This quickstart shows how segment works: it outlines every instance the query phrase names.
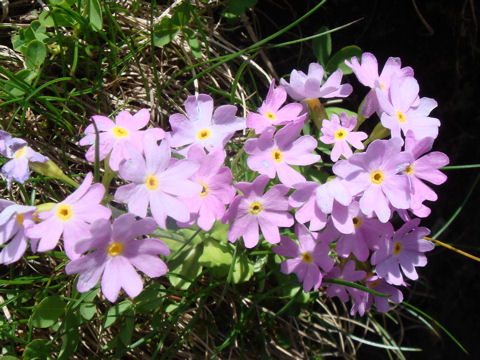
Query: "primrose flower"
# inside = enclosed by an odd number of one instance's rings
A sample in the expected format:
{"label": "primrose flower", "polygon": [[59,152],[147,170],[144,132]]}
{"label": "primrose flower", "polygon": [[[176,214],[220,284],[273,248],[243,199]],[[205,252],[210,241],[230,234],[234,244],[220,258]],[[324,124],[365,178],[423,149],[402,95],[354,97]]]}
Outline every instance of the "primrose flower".
{"label": "primrose flower", "polygon": [[4,164],[1,170],[6,179],[8,188],[10,188],[12,181],[15,180],[20,183],[24,183],[30,176],[29,162],[40,162],[42,163],[48,161],[48,158],[31,149],[24,140],[17,138],[10,138],[5,140],[6,150],[6,154],[8,158],[12,158],[8,162]]}
{"label": "primrose flower", "polygon": [[137,237],[149,234],[155,230],[157,226],[156,222],[150,218],[146,218],[136,221],[133,214],[128,213],[120,216],[113,222],[113,229],[111,228],[110,221],[106,219],[99,219],[92,224],[91,231],[91,237],[76,244],[76,250],[81,253],[88,253],[68,263],[65,269],[67,274],[80,274],[77,283],[78,292],[85,292],[94,287],[101,278],[101,287],[103,295],[111,302],[115,302],[122,287],[128,295],[133,298],[143,290],[143,282],[135,268],[152,278],[161,276],[167,273],[167,266],[157,255],[163,255],[167,256],[170,252],[166,244],[159,239],[153,238],[136,239]]}
{"label": "primrose flower", "polygon": [[[351,282],[355,282],[364,279],[366,276],[366,272],[362,270],[355,270],[355,261],[349,260],[342,269],[338,266],[335,266],[329,273],[325,275],[324,279],[339,279]],[[349,298],[347,291],[354,299],[354,300],[361,297],[361,291],[357,289],[347,286],[337,284],[333,283],[328,283],[326,293],[328,297],[332,298],[336,296],[345,303],[348,302]]]}
{"label": "primrose flower", "polygon": [[288,201],[285,195],[289,190],[286,186],[279,184],[275,185],[264,194],[262,194],[269,180],[268,176],[264,175],[259,175],[252,183],[240,182],[235,185],[244,195],[237,195],[233,200],[223,218],[223,223],[233,222],[230,227],[228,233],[228,241],[235,242],[239,237],[243,237],[246,248],[251,248],[258,244],[259,238],[259,227],[266,241],[272,244],[278,243],[280,240],[279,227],[289,227],[293,225],[294,221],[292,216],[288,211]]}
{"label": "primrose flower", "polygon": [[11,138],[10,134],[8,132],[1,130],[0,131],[0,155],[5,156],[3,157],[8,157],[7,153],[8,147],[8,142]]}
{"label": "primrose flower", "polygon": [[411,76],[406,78],[393,78],[389,96],[383,92],[377,92],[378,100],[382,110],[381,119],[381,123],[385,128],[390,129],[392,138],[397,137],[401,137],[401,131],[405,136],[408,131],[413,131],[415,138],[420,139],[426,137],[436,138],[438,134],[439,120],[428,116],[433,109],[437,106],[437,102],[433,99],[425,97],[418,99],[419,86],[417,81]]}
{"label": "primrose flower", "polygon": [[333,167],[333,172],[345,180],[353,195],[359,194],[360,198],[360,208],[364,214],[369,216],[374,212],[380,221],[384,223],[388,221],[391,215],[390,204],[397,209],[408,209],[410,205],[410,185],[408,180],[404,175],[402,171],[406,169],[411,162],[411,154],[405,152],[401,152],[401,139],[396,138],[388,140],[376,140],[370,144],[365,152],[352,155],[348,160],[340,160]]}
{"label": "primrose flower", "polygon": [[401,68],[401,60],[397,57],[389,57],[384,66],[379,76],[378,71],[378,64],[377,60],[373,54],[366,52],[361,55],[361,65],[356,57],[352,57],[351,61],[345,60],[346,65],[350,67],[356,76],[360,83],[371,88],[372,89],[367,95],[361,107],[361,114],[366,117],[370,117],[373,113],[379,109],[379,106],[377,98],[377,92],[381,91],[389,94],[391,81],[393,77],[413,77],[414,73],[412,67],[407,67]]}
{"label": "primrose flower", "polygon": [[127,203],[129,212],[141,217],[146,217],[148,205],[151,210],[153,217],[162,228],[166,229],[166,218],[169,216],[180,222],[187,222],[190,218],[190,212],[186,204],[178,199],[177,196],[191,197],[199,195],[202,191],[203,186],[188,179],[198,170],[199,164],[194,161],[185,159],[171,162],[171,150],[167,140],[163,140],[158,146],[154,137],[147,134],[144,138],[144,147],[145,159],[135,147],[127,145],[131,159],[122,161],[119,167],[119,174],[121,178],[132,183],[118,187],[115,193],[115,201]]}
{"label": "primrose flower", "polygon": [[338,97],[346,97],[350,95],[353,89],[350,84],[340,84],[343,75],[341,70],[339,69],[332,73],[322,85],[324,74],[324,70],[320,64],[316,63],[310,63],[308,71],[308,75],[301,71],[293,70],[290,76],[290,83],[283,79],[280,80],[280,84],[285,88],[289,96],[295,100],[300,101],[310,99]]}
{"label": "primrose flower", "polygon": [[33,206],[25,206],[16,204],[7,200],[0,200],[0,245],[5,245],[0,251],[0,264],[4,264],[7,265],[15,262],[21,258],[25,252],[28,243],[28,239],[24,230],[34,224],[33,215],[37,208]]}
{"label": "primrose flower", "polygon": [[297,171],[293,169],[290,165],[310,165],[320,160],[320,156],[312,153],[317,145],[317,141],[311,136],[307,135],[299,137],[303,123],[294,123],[286,126],[281,129],[274,135],[274,129],[270,128],[266,130],[257,138],[247,140],[244,147],[246,153],[250,155],[247,160],[247,164],[251,169],[272,178],[278,173],[279,180],[285,185],[290,187],[295,184],[301,182],[305,182],[305,178]]}
{"label": "primrose flower", "polygon": [[316,199],[316,191],[321,184],[312,181],[308,181],[303,183],[297,183],[292,187],[296,190],[289,196],[289,205],[297,209],[295,213],[295,219],[302,224],[309,222],[309,231],[317,231],[323,229],[327,222],[327,215],[320,208]]}
{"label": "primrose flower", "polygon": [[111,215],[111,210],[100,204],[106,190],[101,183],[92,184],[93,177],[92,173],[88,173],[83,182],[76,190],[61,202],[55,205],[51,210],[40,212],[36,215],[42,221],[28,228],[26,231],[27,236],[31,239],[32,250],[41,252],[53,249],[57,244],[60,237],[63,233],[63,239],[66,255],[71,259],[75,259],[79,257],[82,252],[77,252],[75,246],[77,242],[90,236],[89,227],[96,219],[109,219]]}
{"label": "primrose flower", "polygon": [[354,116],[349,117],[346,113],[341,112],[340,117],[332,113],[331,120],[323,119],[321,131],[323,135],[320,137],[320,141],[326,144],[334,144],[330,157],[332,161],[336,162],[342,154],[347,159],[353,154],[349,145],[353,146],[357,149],[365,149],[362,141],[367,138],[367,134],[363,132],[356,132],[352,131],[355,127],[357,123],[356,117]]}
{"label": "primrose flower", "polygon": [[255,130],[255,134],[260,134],[268,128],[272,128],[276,125],[286,125],[287,123],[299,121],[303,122],[306,119],[307,113],[301,114],[303,107],[300,103],[290,103],[282,107],[286,100],[287,94],[285,90],[282,86],[274,87],[276,80],[272,80],[267,96],[261,107],[258,108],[258,113],[252,112],[248,114],[246,121],[246,126]]}
{"label": "primrose flower", "polygon": [[235,116],[237,109],[234,105],[223,105],[218,107],[213,112],[213,100],[209,95],[203,94],[196,96],[189,96],[185,102],[185,106],[186,116],[179,113],[172,114],[169,119],[172,130],[170,140],[170,147],[176,147],[186,146],[178,152],[184,155],[188,152],[188,148],[194,144],[198,144],[205,148],[209,152],[219,147],[223,148],[237,130],[241,130],[245,128],[245,119]]}
{"label": "primrose flower", "polygon": [[440,152],[431,152],[425,155],[424,154],[431,150],[434,139],[429,137],[424,138],[420,140],[416,140],[412,132],[408,131],[405,141],[405,151],[411,153],[415,160],[403,171],[408,176],[412,190],[410,208],[415,215],[421,217],[427,217],[430,213],[430,209],[421,203],[426,200],[433,201],[437,201],[437,195],[430,187],[425,184],[422,180],[428,181],[436,185],[440,185],[446,181],[447,176],[438,170],[449,163],[448,156]]}
{"label": "primrose flower", "polygon": [[318,241],[316,233],[312,233],[302,224],[295,225],[295,233],[299,241],[299,245],[289,238],[284,236],[281,237],[281,245],[273,248],[274,252],[279,255],[292,258],[282,262],[281,267],[281,271],[286,274],[295,273],[301,283],[303,281],[303,289],[306,293],[312,289],[317,291],[322,282],[322,275],[320,268],[326,272],[332,269],[334,263],[333,259],[328,256],[329,250],[328,243]]}
{"label": "primrose flower", "polygon": [[378,276],[384,279],[389,283],[395,285],[404,285],[404,281],[400,268],[407,277],[412,280],[418,280],[418,275],[414,267],[423,267],[428,263],[424,253],[434,249],[434,244],[423,238],[431,232],[426,227],[418,227],[420,219],[416,218],[406,223],[398,230],[394,233],[393,238],[385,238],[379,249],[374,252],[371,257],[371,261],[372,265],[376,265],[376,272]]}
{"label": "primrose flower", "polygon": [[350,313],[353,316],[358,312],[360,316],[363,316],[366,311],[370,308],[374,301],[378,311],[386,313],[391,309],[387,301],[390,300],[394,303],[399,304],[403,301],[403,295],[401,291],[385,282],[384,280],[374,275],[366,279],[366,286],[378,292],[390,295],[389,297],[379,296],[366,292],[362,292],[362,296],[356,297]]}
{"label": "primrose flower", "polygon": [[[99,115],[92,116],[91,120],[95,123],[99,134],[99,160],[104,160],[110,153],[109,165],[112,170],[118,171],[120,162],[128,158],[129,154],[125,146],[126,143],[131,143],[141,152],[143,149],[142,142],[145,131],[139,130],[146,126],[150,119],[150,112],[146,109],[142,109],[133,115],[126,111],[120,111],[115,117],[115,122],[107,117]],[[78,142],[82,146],[90,146],[85,156],[88,161],[95,162],[95,144],[96,134],[94,124],[90,124],[85,130],[85,136]],[[154,133],[157,135],[158,140],[162,139],[166,133],[161,129],[155,129]]]}
{"label": "primrose flower", "polygon": [[220,148],[207,154],[201,146],[197,145],[190,147],[187,156],[188,159],[196,161],[199,165],[198,171],[191,176],[190,180],[199,184],[203,187],[202,192],[192,197],[186,197],[180,196],[179,199],[188,206],[191,216],[190,222],[187,226],[196,220],[199,227],[206,231],[210,230],[216,220],[220,220],[226,211],[225,206],[231,202],[236,192],[232,184],[232,176],[230,168],[222,166],[226,155],[225,151]]}

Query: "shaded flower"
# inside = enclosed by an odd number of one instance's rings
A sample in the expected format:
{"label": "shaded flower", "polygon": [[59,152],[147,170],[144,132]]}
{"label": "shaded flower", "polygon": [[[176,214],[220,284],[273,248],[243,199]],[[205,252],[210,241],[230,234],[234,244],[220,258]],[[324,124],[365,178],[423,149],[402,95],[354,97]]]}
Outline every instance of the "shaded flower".
{"label": "shaded flower", "polygon": [[295,231],[299,244],[296,243],[288,237],[282,236],[280,246],[274,247],[273,251],[279,255],[292,258],[282,262],[281,267],[281,271],[286,274],[295,273],[301,283],[303,281],[303,290],[308,293],[312,288],[317,291],[322,282],[322,274],[321,269],[326,272],[332,269],[334,263],[333,259],[328,256],[329,251],[329,247],[327,242],[318,241],[318,234],[312,233],[302,224],[295,225]]}
{"label": "shaded flower", "polygon": [[25,229],[33,225],[34,221],[32,215],[36,211],[36,207],[19,205],[7,200],[0,200],[0,245],[5,245],[0,251],[0,264],[4,264],[7,265],[15,262],[21,258],[25,252],[28,243],[28,239],[25,233]]}
{"label": "shaded flower", "polygon": [[32,250],[41,252],[53,249],[57,244],[60,237],[63,233],[63,240],[66,254],[71,259],[76,259],[82,254],[76,251],[75,246],[77,242],[90,236],[90,226],[96,219],[108,219],[111,215],[111,210],[100,204],[105,192],[104,186],[99,183],[92,184],[93,177],[92,173],[88,173],[79,188],[62,201],[54,206],[51,210],[38,213],[37,216],[42,221],[32,226],[26,230],[26,234],[31,240]]}
{"label": "shaded flower", "polygon": [[[351,260],[344,265],[342,270],[339,266],[335,266],[324,278],[346,280],[344,281],[355,282],[364,279],[366,276],[366,272],[362,270],[355,270],[355,261]],[[345,303],[348,302],[349,298],[348,293],[355,299],[362,297],[361,296],[361,291],[355,288],[349,286],[332,283],[326,283],[327,289],[326,293],[330,298],[337,297]]]}
{"label": "shaded flower", "polygon": [[158,277],[167,273],[167,266],[157,255],[163,255],[167,256],[170,252],[166,244],[159,239],[153,238],[136,239],[137,237],[149,234],[155,230],[157,226],[156,222],[150,218],[146,218],[136,221],[133,214],[128,213],[120,216],[113,222],[113,229],[111,228],[110,221],[106,219],[99,219],[92,224],[91,231],[91,237],[78,243],[75,250],[81,253],[88,253],[68,263],[65,269],[67,274],[80,274],[77,283],[78,292],[85,292],[94,287],[101,277],[101,287],[103,295],[111,302],[115,302],[122,287],[131,298],[136,296],[143,290],[143,282],[135,268],[141,271],[150,277]]}

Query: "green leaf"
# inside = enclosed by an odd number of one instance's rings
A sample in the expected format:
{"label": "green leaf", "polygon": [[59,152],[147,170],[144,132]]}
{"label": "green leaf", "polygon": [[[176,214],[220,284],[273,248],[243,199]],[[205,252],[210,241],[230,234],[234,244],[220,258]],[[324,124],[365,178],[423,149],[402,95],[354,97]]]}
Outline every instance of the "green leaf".
{"label": "green leaf", "polygon": [[169,280],[176,289],[186,290],[190,286],[191,282],[195,280],[200,274],[202,270],[202,265],[198,262],[202,252],[203,245],[198,245],[192,248],[189,248],[181,252],[169,265],[169,272],[166,274]]}
{"label": "green leaf", "polygon": [[62,337],[62,343],[60,351],[58,356],[58,360],[67,360],[72,358],[75,352],[78,345],[79,339],[79,327],[82,320],[80,315],[76,313],[70,312],[65,316],[64,327],[64,333]]}
{"label": "green leaf", "polygon": [[333,55],[328,62],[325,68],[327,73],[333,73],[336,69],[341,69],[344,75],[351,74],[352,70],[345,64],[344,60],[349,60],[354,56],[359,58],[363,52],[358,46],[352,45],[351,46],[347,46],[343,48]]}
{"label": "green leaf", "polygon": [[225,11],[224,16],[227,18],[233,18],[238,17],[244,13],[245,13],[246,9],[254,6],[257,4],[257,0],[229,0]]}
{"label": "green leaf", "polygon": [[44,43],[38,40],[33,40],[28,43],[26,50],[25,57],[25,61],[28,68],[33,69],[39,69],[45,60],[47,53],[47,49]]}
{"label": "green leaf", "polygon": [[40,360],[47,359],[53,359],[50,355],[52,351],[51,348],[50,341],[45,339],[35,339],[26,346],[22,356],[24,360],[31,360],[36,359]]}
{"label": "green leaf", "polygon": [[199,58],[202,57],[202,54],[200,42],[193,31],[189,28],[185,28],[181,30],[187,42],[190,47],[192,54],[195,58]]}
{"label": "green leaf", "polygon": [[88,0],[88,17],[90,24],[94,30],[101,30],[103,26],[103,21],[101,8],[100,4],[98,0]]}
{"label": "green leaf", "polygon": [[47,328],[57,323],[59,319],[65,311],[66,303],[58,295],[54,295],[46,298],[41,301],[35,308],[34,312],[30,318],[30,322],[31,326],[39,328]]}
{"label": "green leaf", "polygon": [[57,8],[53,8],[53,9],[49,11],[45,11],[40,14],[38,19],[41,23],[43,25],[47,27],[52,27],[56,25],[57,26],[73,27],[77,22],[73,17],[66,13],[62,10]]}
{"label": "green leaf", "polygon": [[205,240],[204,244],[203,251],[198,261],[202,265],[210,268],[223,265],[227,265],[228,266],[232,263],[234,248],[231,244],[227,243],[222,243],[210,238]]}
{"label": "green leaf", "polygon": [[171,42],[179,30],[179,27],[173,24],[172,20],[169,18],[163,18],[160,23],[155,26],[153,34],[153,42],[154,46],[158,47],[162,47]]}
{"label": "green leaf", "polygon": [[188,1],[184,1],[181,5],[177,7],[175,12],[171,18],[172,24],[178,27],[182,27],[187,24],[190,19],[190,2]]}
{"label": "green leaf", "polygon": [[125,314],[125,320],[124,320],[120,329],[120,333],[119,335],[121,342],[125,345],[129,345],[131,342],[131,340],[134,328],[135,322],[135,313],[134,311],[130,309]]}
{"label": "green leaf", "polygon": [[234,267],[233,272],[233,282],[237,284],[248,281],[254,274],[254,266],[252,262],[245,256],[237,256]]}
{"label": "green leaf", "polygon": [[112,306],[108,311],[106,317],[104,325],[104,328],[107,328],[112,325],[121,317],[123,313],[130,309],[132,307],[132,303],[128,300],[125,300],[121,302]]}
{"label": "green leaf", "polygon": [[[312,43],[313,51],[318,63],[325,67],[327,61],[331,54],[332,49],[331,46],[331,34],[327,34],[320,37],[313,39]],[[319,29],[318,34],[328,31],[328,27],[324,26]]]}
{"label": "green leaf", "polygon": [[83,318],[87,320],[88,320],[92,319],[95,314],[97,309],[96,305],[93,301],[97,294],[99,290],[99,288],[97,287],[87,292],[86,295],[83,300],[79,307],[79,311]]}
{"label": "green leaf", "polygon": [[157,283],[152,284],[147,286],[143,290],[139,295],[134,298],[135,304],[135,310],[140,313],[149,313],[153,310],[159,307],[163,302],[163,298],[159,297],[164,290],[163,286]]}
{"label": "green leaf", "polygon": [[348,117],[354,116],[357,117],[358,115],[356,112],[346,109],[338,107],[325,107],[325,110],[327,114],[329,119],[331,119],[331,115],[334,114],[335,114],[339,116],[341,115],[339,114],[343,112],[346,113]]}

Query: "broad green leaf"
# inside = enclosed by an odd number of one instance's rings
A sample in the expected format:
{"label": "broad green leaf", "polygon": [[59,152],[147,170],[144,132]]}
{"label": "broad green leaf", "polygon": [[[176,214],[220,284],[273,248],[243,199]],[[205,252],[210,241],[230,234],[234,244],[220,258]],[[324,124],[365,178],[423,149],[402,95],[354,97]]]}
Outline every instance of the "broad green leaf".
{"label": "broad green leaf", "polygon": [[340,113],[344,112],[345,113],[350,117],[353,116],[357,117],[358,115],[357,113],[350,110],[338,107],[325,107],[325,110],[327,114],[329,119],[331,119],[331,115],[334,114],[340,116]]}
{"label": "broad green leaf", "polygon": [[1,360],[19,360],[19,358],[9,355],[3,355],[1,358]]}
{"label": "broad green leaf", "polygon": [[103,23],[102,12],[100,4],[98,0],[88,0],[88,17],[90,24],[94,30],[101,30],[103,26]]}
{"label": "broad green leaf", "polygon": [[104,325],[104,328],[107,328],[115,323],[123,314],[124,313],[132,307],[132,303],[128,300],[125,300],[121,302],[112,306],[108,311],[106,317]]}
{"label": "broad green leaf", "polygon": [[202,57],[202,54],[200,42],[193,31],[192,30],[187,28],[182,28],[182,32],[191,50],[192,54],[195,58],[199,58]]}
{"label": "broad green leaf", "polygon": [[35,310],[30,318],[30,323],[33,327],[42,328],[47,328],[57,323],[60,317],[64,314],[65,310],[66,304],[58,295],[54,295],[46,298],[42,300],[39,304],[35,306]]}
{"label": "broad green leaf", "polygon": [[206,239],[204,243],[203,251],[199,259],[200,264],[209,268],[224,265],[228,266],[232,263],[234,248],[231,244],[227,243],[221,243],[213,239]]}
{"label": "broad green leaf", "polygon": [[119,334],[121,342],[125,345],[129,345],[131,342],[131,340],[135,324],[135,312],[131,309],[126,312],[124,316],[125,318],[120,329],[120,334]]}
{"label": "broad green leaf", "polygon": [[228,232],[230,225],[228,224],[223,224],[222,222],[218,221],[217,221],[209,232],[209,236],[223,243],[228,243],[228,237],[227,239]]}
{"label": "broad green leaf", "polygon": [[61,10],[57,8],[53,8],[53,9],[49,11],[45,11],[40,14],[38,19],[43,25],[47,27],[60,26],[70,27],[74,26],[77,22],[73,17]]}
{"label": "broad green leaf", "polygon": [[49,360],[53,358],[50,355],[52,352],[50,341],[45,339],[35,339],[26,346],[22,356],[23,360],[32,360],[36,359],[41,360]]}
{"label": "broad green leaf", "polygon": [[34,40],[29,42],[26,49],[25,57],[25,61],[28,68],[33,69],[39,69],[45,60],[47,53],[47,49],[44,43],[38,40]]}
{"label": "broad green leaf", "polygon": [[79,327],[82,320],[80,315],[76,313],[70,312],[66,316],[63,324],[64,328],[64,333],[62,337],[62,343],[60,351],[58,356],[58,360],[67,360],[72,358],[75,353],[79,340]]}
{"label": "broad green leaf", "polygon": [[147,286],[143,290],[139,295],[134,298],[135,304],[135,310],[140,313],[149,313],[159,307],[163,302],[163,298],[159,297],[164,290],[164,287],[158,283],[154,283]]}
{"label": "broad green leaf", "polygon": [[96,305],[93,301],[97,294],[99,290],[99,288],[98,287],[89,291],[83,300],[79,307],[79,311],[83,318],[87,320],[88,320],[92,319],[95,314],[97,309]]}
{"label": "broad green leaf", "polygon": [[[331,34],[327,34],[320,37],[313,39],[312,43],[313,51],[318,63],[325,67],[327,61],[331,54]],[[318,34],[325,32],[329,30],[326,26],[321,27],[317,33]]]}
{"label": "broad green leaf", "polygon": [[333,55],[328,62],[325,68],[327,73],[333,73],[336,69],[341,69],[344,75],[351,74],[352,70],[345,64],[345,60],[349,60],[353,57],[361,57],[362,51],[358,46],[352,45],[343,48]]}
{"label": "broad green leaf", "polygon": [[187,24],[190,19],[190,2],[185,0],[182,4],[175,9],[175,12],[171,18],[172,24],[178,27],[182,27]]}
{"label": "broad green leaf", "polygon": [[237,284],[248,281],[252,277],[254,273],[254,267],[251,261],[245,256],[237,257],[234,265],[232,281]]}
{"label": "broad green leaf", "polygon": [[169,280],[175,288],[185,290],[190,286],[191,282],[195,280],[200,274],[202,270],[202,265],[198,262],[202,252],[203,245],[198,245],[183,251],[173,260],[169,264],[169,272],[166,274]]}
{"label": "broad green leaf", "polygon": [[159,24],[155,26],[153,34],[153,42],[154,46],[158,47],[162,47],[172,41],[178,32],[179,31],[179,27],[173,24],[171,18],[163,18]]}

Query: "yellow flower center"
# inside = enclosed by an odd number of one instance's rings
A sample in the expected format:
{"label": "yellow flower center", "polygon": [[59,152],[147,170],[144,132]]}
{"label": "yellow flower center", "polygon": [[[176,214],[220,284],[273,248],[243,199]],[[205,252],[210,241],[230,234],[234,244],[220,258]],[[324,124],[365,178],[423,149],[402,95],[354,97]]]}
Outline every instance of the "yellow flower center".
{"label": "yellow flower center", "polygon": [[23,147],[17,151],[15,155],[15,159],[19,159],[20,157],[24,156],[26,152],[26,148],[28,147],[25,146]]}
{"label": "yellow flower center", "polygon": [[356,228],[360,226],[361,226],[362,222],[362,219],[357,217],[355,217],[352,219],[354,227]]}
{"label": "yellow flower center", "polygon": [[277,162],[281,162],[283,159],[283,155],[281,151],[277,149],[275,149],[272,153],[272,158]]}
{"label": "yellow flower center", "polygon": [[376,170],[372,172],[371,171],[370,178],[372,183],[377,184],[381,184],[384,180],[384,173],[380,170]]}
{"label": "yellow flower center", "polygon": [[312,256],[309,252],[305,252],[303,253],[302,254],[302,259],[305,263],[310,264],[314,261],[313,260]]}
{"label": "yellow flower center", "polygon": [[396,116],[399,122],[404,123],[406,122],[406,119],[404,114],[399,109],[396,113]]}
{"label": "yellow flower center", "polygon": [[129,131],[127,129],[117,126],[115,126],[112,130],[113,133],[115,137],[119,139],[122,138],[126,137],[129,135]]}
{"label": "yellow flower center", "polygon": [[382,90],[385,90],[386,87],[385,86],[383,83],[380,83],[380,86]]}
{"label": "yellow flower center", "polygon": [[201,184],[203,188],[201,193],[199,195],[200,197],[204,197],[208,195],[209,191],[209,189],[207,185],[203,182],[199,182],[200,186]]}
{"label": "yellow flower center", "polygon": [[337,130],[334,135],[336,140],[341,140],[345,138],[346,136],[346,131],[342,128],[341,128]]}
{"label": "yellow flower center", "polygon": [[110,256],[114,257],[122,254],[124,250],[124,244],[119,242],[114,242],[107,247],[107,252]]}
{"label": "yellow flower center", "polygon": [[202,129],[204,130],[200,130],[197,134],[197,138],[200,140],[204,140],[210,137],[211,133],[212,132],[208,129]]}
{"label": "yellow flower center", "polygon": [[249,210],[250,214],[255,215],[259,214],[263,209],[263,207],[260,202],[255,202],[250,205],[250,209]]}
{"label": "yellow flower center", "polygon": [[408,175],[412,175],[414,171],[414,167],[413,164],[411,164],[403,171]]}
{"label": "yellow flower center", "polygon": [[277,120],[276,119],[276,118],[275,114],[270,111],[267,111],[265,114],[266,117],[271,121]]}
{"label": "yellow flower center", "polygon": [[399,255],[400,251],[401,253],[402,248],[402,244],[401,242],[397,242],[394,244],[393,253],[395,255]]}
{"label": "yellow flower center", "polygon": [[149,174],[151,175],[148,175],[146,180],[145,183],[148,189],[152,191],[157,189],[158,187],[159,186],[157,177],[155,175]]}
{"label": "yellow flower center", "polygon": [[70,205],[62,204],[58,206],[56,213],[56,215],[60,220],[65,221],[69,220],[73,215],[73,213],[72,209]]}
{"label": "yellow flower center", "polygon": [[24,216],[23,214],[17,214],[16,217],[16,219],[19,225],[22,226],[23,226]]}

